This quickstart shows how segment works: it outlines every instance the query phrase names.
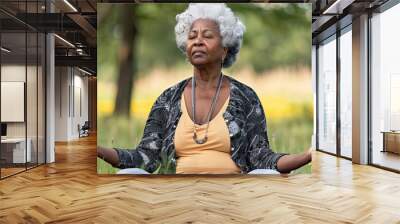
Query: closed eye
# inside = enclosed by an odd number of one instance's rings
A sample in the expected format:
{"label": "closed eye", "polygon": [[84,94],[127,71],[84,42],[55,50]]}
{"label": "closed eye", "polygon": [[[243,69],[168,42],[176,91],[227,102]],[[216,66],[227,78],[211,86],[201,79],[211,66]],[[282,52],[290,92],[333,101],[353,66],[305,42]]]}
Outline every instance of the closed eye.
{"label": "closed eye", "polygon": [[205,31],[203,34],[205,38],[212,38],[213,37],[213,33],[210,31]]}

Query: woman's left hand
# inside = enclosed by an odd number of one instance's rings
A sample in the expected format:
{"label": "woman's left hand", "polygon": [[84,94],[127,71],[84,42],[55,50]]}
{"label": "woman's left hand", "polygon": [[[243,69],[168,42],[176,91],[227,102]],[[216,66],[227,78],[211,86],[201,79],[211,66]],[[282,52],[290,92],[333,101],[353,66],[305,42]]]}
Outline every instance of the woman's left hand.
{"label": "woman's left hand", "polygon": [[303,153],[306,155],[306,156],[309,162],[312,161],[312,153],[314,150],[311,146],[310,148],[306,150],[307,151]]}
{"label": "woman's left hand", "polygon": [[277,163],[277,167],[279,172],[284,173],[288,173],[291,171],[307,164],[312,161],[312,152],[313,150],[314,149],[310,148],[303,153],[299,154],[285,155],[280,158]]}

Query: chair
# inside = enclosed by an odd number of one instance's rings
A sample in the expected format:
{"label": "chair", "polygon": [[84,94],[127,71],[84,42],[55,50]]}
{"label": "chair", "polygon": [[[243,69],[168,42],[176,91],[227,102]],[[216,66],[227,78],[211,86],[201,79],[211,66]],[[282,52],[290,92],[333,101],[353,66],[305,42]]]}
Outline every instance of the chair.
{"label": "chair", "polygon": [[89,121],[85,121],[84,125],[81,128],[79,124],[78,125],[79,138],[82,137],[87,137],[89,134],[90,124],[89,126]]}

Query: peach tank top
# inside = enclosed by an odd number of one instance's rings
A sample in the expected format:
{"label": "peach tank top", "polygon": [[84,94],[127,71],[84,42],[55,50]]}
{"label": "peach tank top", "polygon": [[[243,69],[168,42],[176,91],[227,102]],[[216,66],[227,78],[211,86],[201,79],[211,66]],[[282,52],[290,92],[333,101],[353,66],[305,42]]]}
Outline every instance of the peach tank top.
{"label": "peach tank top", "polygon": [[[230,140],[228,128],[222,116],[229,102],[229,97],[226,101],[224,105],[216,116],[210,122],[208,132],[208,139],[206,143],[202,144],[196,144],[193,139],[193,122],[187,111],[183,93],[182,92],[181,108],[182,114],[176,129],[174,141],[177,158],[176,174],[232,174],[241,172],[234,161],[232,160],[230,152]],[[198,128],[197,134],[199,138],[204,138],[205,131],[207,124],[199,125],[195,124]]]}

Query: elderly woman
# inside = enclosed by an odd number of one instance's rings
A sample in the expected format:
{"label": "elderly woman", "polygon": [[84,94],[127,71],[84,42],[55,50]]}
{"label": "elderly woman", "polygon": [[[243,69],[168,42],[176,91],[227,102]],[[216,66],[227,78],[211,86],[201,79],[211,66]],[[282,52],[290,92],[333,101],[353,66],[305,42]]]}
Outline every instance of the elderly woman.
{"label": "elderly woman", "polygon": [[245,28],[242,23],[225,4],[190,4],[186,11],[176,16],[177,22],[175,29],[177,46],[186,54],[188,60],[193,66],[193,76],[164,91],[158,98],[152,108],[145,126],[143,137],[135,150],[113,149],[98,148],[98,156],[118,168],[139,168],[124,173],[152,173],[160,168],[166,173],[195,174],[224,174],[247,173],[255,170],[266,169],[275,170],[281,173],[287,173],[304,165],[311,161],[311,151],[296,155],[289,155],[282,153],[276,153],[271,150],[266,131],[266,118],[258,96],[253,89],[222,73],[222,67],[227,68],[233,64],[241,46]]}

